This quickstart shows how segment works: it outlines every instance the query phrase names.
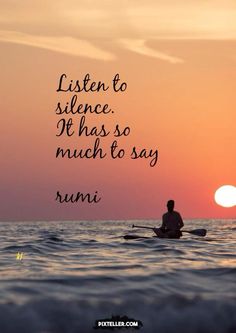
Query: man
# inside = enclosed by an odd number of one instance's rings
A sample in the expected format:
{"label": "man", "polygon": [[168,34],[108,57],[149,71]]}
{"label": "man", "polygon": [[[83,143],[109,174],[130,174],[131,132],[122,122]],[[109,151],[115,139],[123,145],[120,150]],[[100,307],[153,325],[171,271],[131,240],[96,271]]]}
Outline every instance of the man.
{"label": "man", "polygon": [[175,203],[174,200],[170,200],[167,202],[167,206],[168,212],[163,215],[162,220],[162,224],[161,228],[155,228],[154,231],[157,235],[158,237],[163,238],[180,238],[182,235],[181,229],[184,225],[181,215],[178,212],[174,211],[174,207]]}

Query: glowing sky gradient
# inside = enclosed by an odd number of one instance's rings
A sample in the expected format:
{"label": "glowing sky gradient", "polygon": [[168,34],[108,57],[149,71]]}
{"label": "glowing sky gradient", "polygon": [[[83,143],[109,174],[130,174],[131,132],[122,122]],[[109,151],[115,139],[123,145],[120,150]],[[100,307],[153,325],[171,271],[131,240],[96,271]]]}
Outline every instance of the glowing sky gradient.
{"label": "glowing sky gradient", "polygon": [[[217,188],[225,184],[236,185],[235,175],[236,155],[236,100],[235,93],[236,71],[236,1],[164,1],[100,1],[96,8],[93,1],[25,1],[0,1],[1,88],[1,122],[0,129],[1,173],[0,206],[1,220],[78,219],[105,219],[160,218],[165,208],[166,199],[176,199],[176,209],[180,211],[184,218],[195,217],[213,217],[232,218],[236,216],[236,208],[223,208],[214,203],[214,194]],[[65,161],[55,159],[56,148],[63,145],[63,139],[56,138],[56,124],[58,119],[54,112],[59,96],[56,92],[59,76],[63,73],[74,79],[79,79],[89,72],[94,79],[107,82],[117,73],[129,84],[126,94],[78,95],[82,102],[108,102],[116,112],[110,117],[88,118],[91,124],[104,123],[110,125],[118,122],[131,127],[132,132],[129,138],[120,141],[127,150],[134,145],[141,147],[158,148],[160,155],[158,164],[153,168],[149,167],[147,161],[134,161],[127,159],[119,161],[106,160],[100,161]],[[57,189],[68,193],[99,190],[103,199],[99,205],[60,205],[54,201]],[[68,140],[64,139],[64,145],[68,145]]]}

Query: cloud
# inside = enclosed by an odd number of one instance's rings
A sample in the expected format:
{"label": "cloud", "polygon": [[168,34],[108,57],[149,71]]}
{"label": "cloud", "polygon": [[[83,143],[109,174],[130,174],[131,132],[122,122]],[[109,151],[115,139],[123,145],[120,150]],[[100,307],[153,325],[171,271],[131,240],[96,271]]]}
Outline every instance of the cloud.
{"label": "cloud", "polygon": [[[13,31],[0,31],[0,41],[5,42],[13,43],[35,47],[46,49],[74,56],[78,56],[87,57],[92,59],[103,60],[113,60],[116,58],[113,54],[103,50],[95,46],[89,41],[79,39],[71,37],[40,36],[32,35],[24,33]],[[124,48],[139,54],[152,57],[169,62],[173,64],[184,62],[182,59],[154,50],[150,48],[145,45],[145,40],[127,39],[121,39],[117,41],[120,46]]]}
{"label": "cloud", "polygon": [[186,2],[186,0],[119,0],[121,1],[100,0],[99,5],[90,0],[70,0],[66,1],[60,0],[53,0],[49,1],[43,0],[16,0],[6,1],[0,0],[0,40],[2,41],[37,47],[68,54],[102,60],[111,60],[115,58],[114,54],[100,46],[116,43],[121,47],[142,55],[174,63],[180,63],[184,60],[146,46],[146,41],[154,40],[181,39],[212,39],[217,40],[236,39],[236,0],[190,0]]}
{"label": "cloud", "polygon": [[127,16],[129,20],[130,24],[139,36],[144,39],[156,38],[157,39],[215,39],[236,39],[236,22],[235,18],[236,14],[236,7],[228,6],[219,1],[214,5],[212,1],[190,1],[183,3],[175,1],[167,1],[166,4],[157,2],[150,6],[148,2],[141,5],[136,6],[127,12]]}
{"label": "cloud", "polygon": [[[87,57],[92,59],[103,60],[113,60],[116,58],[113,54],[94,46],[92,42],[71,37],[44,36],[40,36],[34,35],[13,31],[0,31],[0,41],[5,42],[13,43],[35,47],[46,49],[74,56],[78,56]],[[174,64],[183,62],[183,60],[179,58],[157,51],[145,45],[145,40],[129,39],[121,39],[116,42],[122,47],[138,54],[156,58]]]}
{"label": "cloud", "polygon": [[136,53],[147,56],[156,58],[162,60],[166,61],[173,64],[181,63],[185,62],[182,59],[157,51],[145,45],[146,41],[145,40],[135,39],[121,39],[117,42],[127,49]]}
{"label": "cloud", "polygon": [[128,0],[120,0],[119,2],[107,0],[100,0],[97,6],[94,1],[88,0],[70,0],[66,1],[60,0],[53,0],[49,1],[41,0],[16,0],[6,1],[0,0],[1,11],[0,16],[0,29],[4,30],[19,31],[31,34],[57,36],[69,36],[80,39],[113,40],[123,38],[133,38],[149,40],[155,38],[164,38],[223,39],[236,39],[236,4],[235,0],[163,0]]}
{"label": "cloud", "polygon": [[82,56],[94,59],[103,60],[114,60],[114,55],[98,48],[94,46],[91,42],[84,40],[71,37],[40,36],[32,35],[24,33],[13,31],[0,31],[0,41],[21,44],[50,50],[71,55],[76,56]]}

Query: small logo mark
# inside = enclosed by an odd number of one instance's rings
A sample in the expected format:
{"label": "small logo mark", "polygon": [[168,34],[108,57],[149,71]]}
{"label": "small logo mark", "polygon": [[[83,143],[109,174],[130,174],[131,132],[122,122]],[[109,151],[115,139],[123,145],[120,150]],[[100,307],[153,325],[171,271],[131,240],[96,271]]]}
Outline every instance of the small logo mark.
{"label": "small logo mark", "polygon": [[23,258],[23,253],[22,252],[18,252],[16,255],[16,260],[22,260]]}

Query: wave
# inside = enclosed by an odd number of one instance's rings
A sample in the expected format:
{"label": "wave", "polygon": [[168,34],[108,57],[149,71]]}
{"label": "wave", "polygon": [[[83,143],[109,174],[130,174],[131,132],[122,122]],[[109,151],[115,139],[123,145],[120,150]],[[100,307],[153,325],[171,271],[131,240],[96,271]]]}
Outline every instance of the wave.
{"label": "wave", "polygon": [[107,318],[113,315],[125,315],[136,320],[141,320],[143,324],[142,332],[153,333],[174,333],[172,332],[193,333],[211,332],[218,333],[231,333],[236,332],[235,301],[228,302],[220,301],[209,301],[198,298],[193,299],[177,296],[172,296],[164,298],[156,298],[156,300],[151,302],[144,297],[139,297],[139,299],[122,302],[118,302],[106,300],[98,301],[75,300],[71,301],[56,299],[39,300],[20,305],[10,303],[8,304],[0,304],[0,331],[6,333],[80,333],[94,332],[93,326],[96,320],[100,318]]}
{"label": "wave", "polygon": [[[236,269],[235,264],[235,234],[232,230],[233,222],[229,222],[223,230],[222,221],[202,221],[189,221],[189,228],[205,227],[208,231],[207,237],[203,238],[186,235],[180,240],[149,239],[134,241],[125,241],[121,236],[129,232],[132,222],[128,221],[116,222],[68,222],[16,223],[0,224],[0,272],[1,276],[0,291],[0,333],[80,333],[94,332],[93,327],[97,319],[122,315],[142,321],[143,327],[140,332],[149,333],[205,333],[209,332],[224,333],[236,333],[235,307],[236,309],[235,290]],[[19,251],[25,253],[22,260],[16,260],[16,255]],[[154,222],[144,221],[141,224],[154,225]],[[150,231],[142,235],[151,236]]]}

